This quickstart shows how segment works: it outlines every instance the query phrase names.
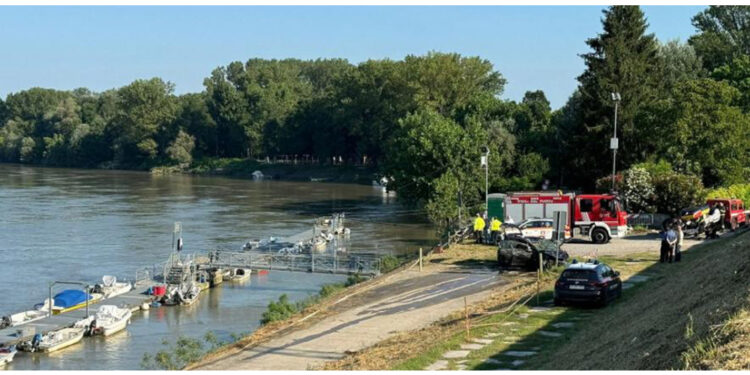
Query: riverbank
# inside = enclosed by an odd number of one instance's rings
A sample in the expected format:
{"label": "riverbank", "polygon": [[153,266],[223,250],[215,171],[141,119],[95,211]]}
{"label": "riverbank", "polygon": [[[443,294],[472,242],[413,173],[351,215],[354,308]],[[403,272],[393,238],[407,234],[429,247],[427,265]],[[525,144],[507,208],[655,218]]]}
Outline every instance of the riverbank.
{"label": "riverbank", "polygon": [[265,178],[292,181],[303,181],[326,182],[371,184],[375,177],[375,169],[371,167],[343,165],[328,165],[310,164],[302,162],[296,163],[269,163],[258,161],[254,159],[234,158],[206,158],[192,162],[188,167],[172,166],[163,166],[150,169],[151,174],[187,174],[201,176],[225,176],[241,178],[253,178],[254,171],[260,171]]}
{"label": "riverbank", "polygon": [[401,332],[430,325],[454,311],[461,310],[467,301],[471,304],[507,294],[501,292],[517,288],[519,284],[507,282],[488,266],[495,254],[492,249],[477,253],[469,249],[453,248],[448,251],[426,257],[422,271],[414,263],[376,279],[360,284],[342,292],[333,301],[304,316],[300,316],[285,325],[286,330],[262,329],[250,336],[240,347],[236,345],[222,353],[211,356],[187,368],[205,370],[209,369],[230,370],[248,369],[259,370],[304,370],[322,366],[328,361],[344,358],[348,353],[364,349]]}

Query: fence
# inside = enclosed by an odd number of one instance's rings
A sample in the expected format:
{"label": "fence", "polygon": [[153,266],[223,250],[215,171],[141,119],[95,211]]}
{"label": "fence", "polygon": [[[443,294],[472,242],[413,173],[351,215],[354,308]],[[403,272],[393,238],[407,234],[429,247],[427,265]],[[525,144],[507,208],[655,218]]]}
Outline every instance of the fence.
{"label": "fence", "polygon": [[316,254],[315,252],[307,254],[282,254],[250,251],[244,252],[230,252],[217,250],[209,253],[209,261],[199,266],[206,268],[242,268],[295,271],[323,273],[350,274],[358,273],[368,275],[377,275],[380,271],[380,256],[371,254]]}
{"label": "fence", "polygon": [[635,226],[642,226],[659,229],[662,227],[662,223],[666,220],[670,218],[670,216],[666,214],[661,214],[642,213],[638,214],[632,214],[628,215],[627,220],[627,224],[632,227]]}

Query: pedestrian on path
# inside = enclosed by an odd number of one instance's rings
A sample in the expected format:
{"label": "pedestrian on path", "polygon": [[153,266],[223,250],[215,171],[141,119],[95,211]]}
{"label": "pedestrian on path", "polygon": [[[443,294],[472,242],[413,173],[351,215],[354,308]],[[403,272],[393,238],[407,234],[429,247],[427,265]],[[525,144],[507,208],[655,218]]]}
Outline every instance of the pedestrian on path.
{"label": "pedestrian on path", "polygon": [[660,263],[668,262],[670,263],[673,261],[674,247],[677,241],[677,235],[671,224],[662,234],[662,238],[660,250]]}

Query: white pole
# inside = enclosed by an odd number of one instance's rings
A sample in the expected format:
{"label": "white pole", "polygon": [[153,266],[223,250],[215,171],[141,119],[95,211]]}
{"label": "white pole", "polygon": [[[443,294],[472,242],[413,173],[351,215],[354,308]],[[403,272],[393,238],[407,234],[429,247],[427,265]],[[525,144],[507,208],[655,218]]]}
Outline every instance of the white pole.
{"label": "white pole", "polygon": [[[615,189],[616,163],[616,159],[617,147],[613,147],[613,153],[612,176],[612,191],[616,190]],[[617,93],[618,97],[616,97],[615,102],[614,125],[613,139],[617,139],[617,116],[619,100],[619,93]]]}

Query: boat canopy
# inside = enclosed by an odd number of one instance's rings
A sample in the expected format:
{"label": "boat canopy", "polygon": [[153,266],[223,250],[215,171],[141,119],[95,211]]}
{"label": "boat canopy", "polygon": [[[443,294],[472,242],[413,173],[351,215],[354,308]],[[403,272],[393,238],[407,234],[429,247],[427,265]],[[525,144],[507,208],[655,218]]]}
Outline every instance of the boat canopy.
{"label": "boat canopy", "polygon": [[88,299],[92,299],[91,295],[90,295],[80,290],[70,289],[61,292],[54,296],[54,307],[68,308],[83,303]]}

